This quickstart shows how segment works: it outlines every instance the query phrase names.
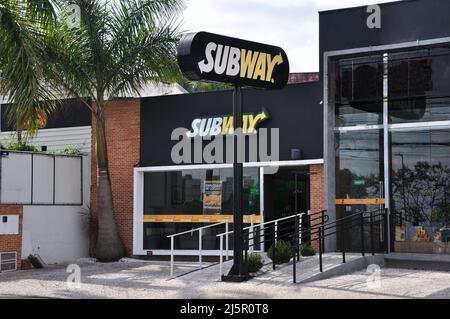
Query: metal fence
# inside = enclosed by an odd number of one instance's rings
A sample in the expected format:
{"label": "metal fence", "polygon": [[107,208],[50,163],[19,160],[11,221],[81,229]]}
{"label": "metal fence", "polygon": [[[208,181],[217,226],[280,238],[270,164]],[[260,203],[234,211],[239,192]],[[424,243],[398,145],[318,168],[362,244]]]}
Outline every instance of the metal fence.
{"label": "metal fence", "polygon": [[41,205],[69,205],[78,206],[83,204],[83,156],[77,156],[53,155],[55,154],[8,151],[1,151],[0,156],[0,204]]}

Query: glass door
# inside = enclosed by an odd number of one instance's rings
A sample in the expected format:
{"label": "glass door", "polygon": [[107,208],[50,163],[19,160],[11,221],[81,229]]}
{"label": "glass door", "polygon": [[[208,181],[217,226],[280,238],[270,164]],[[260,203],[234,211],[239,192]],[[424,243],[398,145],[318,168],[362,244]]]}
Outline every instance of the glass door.
{"label": "glass door", "polygon": [[[356,214],[362,213],[364,217],[368,218],[372,211],[376,216],[383,210],[385,202],[384,191],[383,130],[372,130],[342,131],[336,134],[335,138],[336,142],[336,206],[337,220],[352,215],[358,215],[348,220],[346,225],[340,228],[337,235],[337,244],[338,250],[355,251],[360,251],[362,247],[361,235],[364,235],[365,250],[370,250],[370,227],[366,225],[361,226],[361,215]],[[376,251],[382,248],[384,239],[381,231],[383,226],[377,223],[374,228],[374,242]],[[369,218],[364,221],[369,222]]]}
{"label": "glass door", "polygon": [[[276,174],[270,175],[265,175],[264,185],[265,189],[264,194],[264,205],[265,209],[264,214],[264,220],[267,222],[294,215],[307,212],[309,208],[309,179],[308,170],[300,167],[296,168],[291,167],[287,168],[280,168]],[[291,237],[295,226],[293,218],[279,223],[277,236],[279,240],[291,241]],[[268,231],[264,239],[266,243],[265,248],[267,249],[273,244],[273,231]],[[305,226],[308,220],[306,215],[301,225]],[[309,237],[303,239],[309,242]]]}

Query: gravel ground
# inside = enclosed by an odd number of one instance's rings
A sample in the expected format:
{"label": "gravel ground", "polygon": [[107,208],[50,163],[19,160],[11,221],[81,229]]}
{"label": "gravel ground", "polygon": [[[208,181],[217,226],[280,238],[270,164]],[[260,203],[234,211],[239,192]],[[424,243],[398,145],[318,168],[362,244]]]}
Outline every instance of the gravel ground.
{"label": "gravel ground", "polygon": [[[364,271],[311,283],[293,285],[288,277],[281,277],[277,280],[264,280],[265,276],[275,279],[273,271],[245,283],[237,284],[219,282],[218,277],[218,267],[214,266],[200,272],[196,271],[184,276],[172,279],[168,277],[169,265],[165,262],[122,262],[106,264],[85,262],[80,264],[81,270],[81,284],[77,287],[71,287],[66,282],[68,275],[65,266],[35,270],[0,274],[0,297],[7,298],[21,297],[42,298],[172,298],[184,299],[205,298],[239,298],[243,299],[262,298],[312,298],[316,299],[327,298],[343,298],[347,299],[362,298],[450,298],[450,273],[442,272],[382,268],[380,285],[367,286],[368,274]],[[176,274],[195,269],[195,264],[184,263],[177,266]]]}

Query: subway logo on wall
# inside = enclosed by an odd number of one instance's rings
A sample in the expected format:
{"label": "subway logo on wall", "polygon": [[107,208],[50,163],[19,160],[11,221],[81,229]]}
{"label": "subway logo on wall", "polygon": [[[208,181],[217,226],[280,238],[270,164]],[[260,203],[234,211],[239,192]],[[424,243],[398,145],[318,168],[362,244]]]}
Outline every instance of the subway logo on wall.
{"label": "subway logo on wall", "polygon": [[205,32],[186,34],[181,41],[178,50],[178,62],[181,70],[186,77],[192,80],[197,81],[202,80],[226,83],[242,86],[249,86],[270,89],[281,89],[286,85],[289,75],[289,62],[286,53],[279,47],[233,38]]}
{"label": "subway logo on wall", "polygon": [[[193,120],[191,126],[191,130],[186,133],[188,138],[203,137],[209,137],[223,135],[230,135],[234,133],[233,122],[233,116],[228,115],[226,116],[220,116],[204,118],[198,118]],[[267,110],[263,108],[261,112],[257,113],[243,114],[243,124],[242,128],[243,134],[256,134],[258,126],[263,122],[269,119],[270,115]]]}

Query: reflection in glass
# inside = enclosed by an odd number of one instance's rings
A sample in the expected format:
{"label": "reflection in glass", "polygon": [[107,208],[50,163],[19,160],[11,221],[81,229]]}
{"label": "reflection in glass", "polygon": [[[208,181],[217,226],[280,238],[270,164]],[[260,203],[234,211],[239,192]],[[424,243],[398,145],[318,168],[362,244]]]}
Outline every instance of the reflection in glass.
{"label": "reflection in glass", "polygon": [[[221,181],[221,210],[216,212],[219,214],[233,214],[233,176],[232,169],[212,169],[210,170],[191,170],[164,172],[149,172],[144,174],[144,214],[202,214],[205,212],[203,202],[205,181],[217,182]],[[259,197],[259,168],[245,168],[243,182],[243,201],[245,214],[252,214],[259,215],[260,210],[259,207],[260,202]]]}
{"label": "reflection in glass", "polygon": [[[384,197],[382,193],[383,187],[383,137],[382,130],[367,130],[363,131],[355,131],[343,132],[336,134],[335,138],[336,142],[336,199],[371,199]],[[355,217],[355,220],[351,222],[351,227],[340,227],[337,236],[337,241],[338,249],[342,250],[344,246],[346,251],[359,251],[361,247],[361,231],[359,217]],[[337,218],[339,219],[362,212],[379,211],[380,205],[344,205],[338,204],[336,207]],[[381,230],[379,222],[374,228],[374,235],[377,239],[374,243],[377,250],[382,247],[380,236]],[[369,227],[365,227],[364,232],[364,239],[367,244],[370,239]]]}
{"label": "reflection in glass", "polygon": [[365,131],[355,131],[343,132],[336,134],[336,198],[380,198],[380,184],[383,180],[383,139],[382,130],[367,130]]}
{"label": "reflection in glass", "polygon": [[[157,172],[148,172],[144,174],[144,214],[149,215],[233,215],[233,174],[232,169],[218,169],[202,170],[192,170]],[[149,222],[144,224],[144,249],[170,249],[170,240],[166,236],[208,225],[204,223],[167,223]],[[243,206],[245,215],[260,215],[260,203],[259,168],[245,168],[243,182]],[[219,240],[215,235],[225,232],[225,226],[220,226],[203,230],[203,250],[214,250],[219,249]],[[215,204],[218,209],[205,209],[205,182],[220,183],[220,202]],[[198,249],[198,231],[177,237],[175,243],[175,249]],[[229,223],[229,230],[232,230],[233,224]],[[231,235],[230,240],[230,249],[232,249]]]}
{"label": "reflection in glass", "polygon": [[379,54],[372,57],[357,58],[345,60],[341,60],[336,63],[335,79],[336,93],[335,100],[336,122],[336,127],[345,126],[351,126],[361,124],[382,124],[382,108],[383,88],[383,69],[382,58]]}
{"label": "reflection in glass", "polygon": [[420,122],[429,121],[441,121],[450,119],[450,87],[448,84],[450,80],[450,48],[430,48],[432,49],[421,50],[402,53],[389,54],[389,78],[388,82],[389,106],[390,123]]}
{"label": "reflection in glass", "polygon": [[395,229],[396,251],[403,251],[449,253],[448,245],[443,245],[449,240],[450,211],[450,130],[440,130],[432,131],[392,132],[392,212],[395,218]]}

